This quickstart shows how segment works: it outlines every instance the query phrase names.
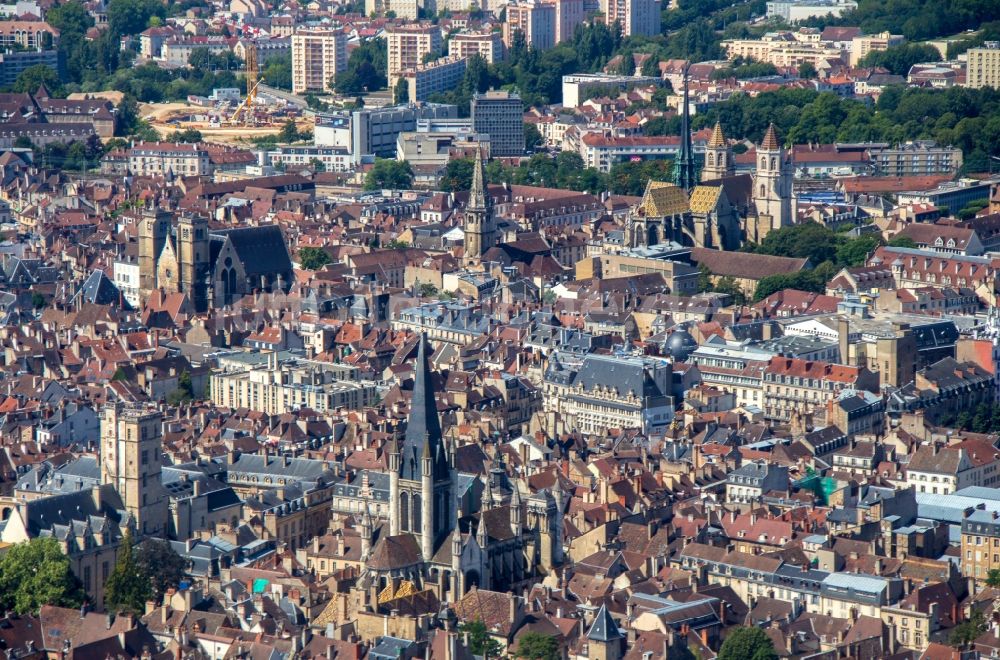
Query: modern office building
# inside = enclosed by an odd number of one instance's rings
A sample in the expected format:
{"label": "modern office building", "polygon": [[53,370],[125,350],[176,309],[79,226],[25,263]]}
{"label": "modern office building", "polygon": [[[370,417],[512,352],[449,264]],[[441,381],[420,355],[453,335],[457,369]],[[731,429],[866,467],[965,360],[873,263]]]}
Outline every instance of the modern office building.
{"label": "modern office building", "polygon": [[489,134],[492,156],[519,156],[524,153],[525,145],[523,114],[524,110],[522,100],[517,93],[502,91],[490,91],[483,94],[476,94],[471,101],[471,112],[473,128],[477,133]]}
{"label": "modern office building", "polygon": [[398,25],[387,28],[386,33],[388,75],[391,87],[404,70],[415,68],[423,64],[425,56],[433,54],[440,54],[442,48],[441,29],[435,25]]}
{"label": "modern office building", "polygon": [[326,92],[336,74],[346,69],[347,61],[347,37],[342,31],[322,28],[301,29],[292,36],[292,78],[293,93],[298,94],[310,91]]}

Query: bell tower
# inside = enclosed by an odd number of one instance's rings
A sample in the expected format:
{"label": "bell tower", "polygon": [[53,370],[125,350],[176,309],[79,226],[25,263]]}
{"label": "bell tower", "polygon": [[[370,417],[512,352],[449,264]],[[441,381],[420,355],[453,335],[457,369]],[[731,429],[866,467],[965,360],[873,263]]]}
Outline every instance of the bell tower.
{"label": "bell tower", "polygon": [[185,215],[179,219],[177,231],[179,290],[186,293],[197,311],[205,311],[207,307],[207,295],[205,280],[209,265],[209,243],[207,219],[201,216]]}
{"label": "bell tower", "polygon": [[102,482],[114,485],[122,499],[126,509],[134,519],[137,532],[140,537],[150,536],[167,537],[167,499],[162,484],[162,413],[156,410],[127,409],[119,404],[110,404],[101,411],[101,453],[100,458]]}
{"label": "bell tower", "polygon": [[792,209],[792,166],[787,160],[785,151],[778,140],[773,122],[767,130],[763,140],[756,151],[756,173],[754,177],[754,201],[759,219],[759,233],[758,240],[764,237],[768,231],[791,225],[794,221]]}
{"label": "bell tower", "polygon": [[139,256],[138,261],[140,273],[139,279],[140,301],[144,301],[158,285],[157,278],[157,262],[169,236],[171,220],[171,213],[162,209],[151,209],[145,211],[139,223]]}
{"label": "bell tower", "polygon": [[707,145],[705,155],[705,162],[701,178],[702,182],[720,179],[725,177],[732,176],[734,171],[732,159],[732,153],[729,148],[720,123],[716,122],[712,135]]}
{"label": "bell tower", "polygon": [[485,169],[481,147],[478,147],[476,155],[469,197],[464,216],[465,262],[466,266],[478,264],[483,254],[496,243],[496,225],[491,200],[487,191]]}

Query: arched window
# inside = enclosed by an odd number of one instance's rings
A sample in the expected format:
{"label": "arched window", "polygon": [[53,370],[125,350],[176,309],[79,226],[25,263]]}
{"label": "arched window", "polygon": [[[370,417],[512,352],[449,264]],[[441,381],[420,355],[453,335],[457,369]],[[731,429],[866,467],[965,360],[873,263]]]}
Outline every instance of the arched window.
{"label": "arched window", "polygon": [[708,153],[707,156],[707,164],[710,166],[714,166],[714,154],[712,153]]}
{"label": "arched window", "polygon": [[762,185],[761,183],[759,196],[762,197],[766,196],[766,187],[763,183]]}
{"label": "arched window", "polygon": [[412,505],[413,509],[412,518],[412,531],[415,533],[419,533],[422,529],[422,501],[420,495],[414,494],[412,497]]}
{"label": "arched window", "polygon": [[762,157],[760,165],[761,169],[766,169],[767,165],[767,162],[766,157]]}
{"label": "arched window", "polygon": [[410,531],[409,519],[410,521],[409,512],[409,496],[407,492],[401,492],[400,495],[399,513],[400,517],[400,531],[403,532]]}
{"label": "arched window", "polygon": [[771,170],[775,170],[776,168],[776,159],[772,157],[771,160],[770,168]]}

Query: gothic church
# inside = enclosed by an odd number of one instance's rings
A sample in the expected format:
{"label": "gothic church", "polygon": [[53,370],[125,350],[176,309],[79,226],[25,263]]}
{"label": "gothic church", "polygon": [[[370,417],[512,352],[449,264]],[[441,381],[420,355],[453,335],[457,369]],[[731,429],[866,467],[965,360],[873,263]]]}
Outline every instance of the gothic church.
{"label": "gothic church", "polygon": [[293,280],[293,270],[288,248],[280,228],[275,225],[269,225],[210,231],[205,217],[184,214],[173,223],[174,214],[164,209],[146,211],[139,225],[139,294],[143,302],[155,288],[170,293],[185,293],[197,312],[224,307],[255,291],[275,292],[288,291]]}
{"label": "gothic church", "polygon": [[565,500],[558,477],[553,487],[528,496],[527,487],[509,478],[500,462],[484,477],[459,473],[455,466],[455,447],[444,442],[430,373],[427,342],[422,336],[419,344],[410,414],[402,444],[392,440],[387,450],[389,466],[389,520],[375,529],[367,509],[361,515],[362,548],[371,549],[365,557],[366,569],[358,586],[371,604],[382,603],[399,593],[400,584],[405,582],[407,593],[429,591],[442,601],[456,601],[474,586],[495,591],[512,590],[536,581],[562,562],[562,514]]}

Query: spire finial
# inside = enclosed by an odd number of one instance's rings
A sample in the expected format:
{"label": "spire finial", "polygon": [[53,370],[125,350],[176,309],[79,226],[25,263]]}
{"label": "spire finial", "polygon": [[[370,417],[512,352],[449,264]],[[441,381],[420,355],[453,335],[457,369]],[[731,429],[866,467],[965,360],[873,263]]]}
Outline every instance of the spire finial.
{"label": "spire finial", "polygon": [[683,100],[681,130],[681,141],[679,154],[675,166],[675,184],[686,191],[694,187],[695,183],[693,153],[691,142],[688,75],[690,63],[686,63],[683,72]]}

